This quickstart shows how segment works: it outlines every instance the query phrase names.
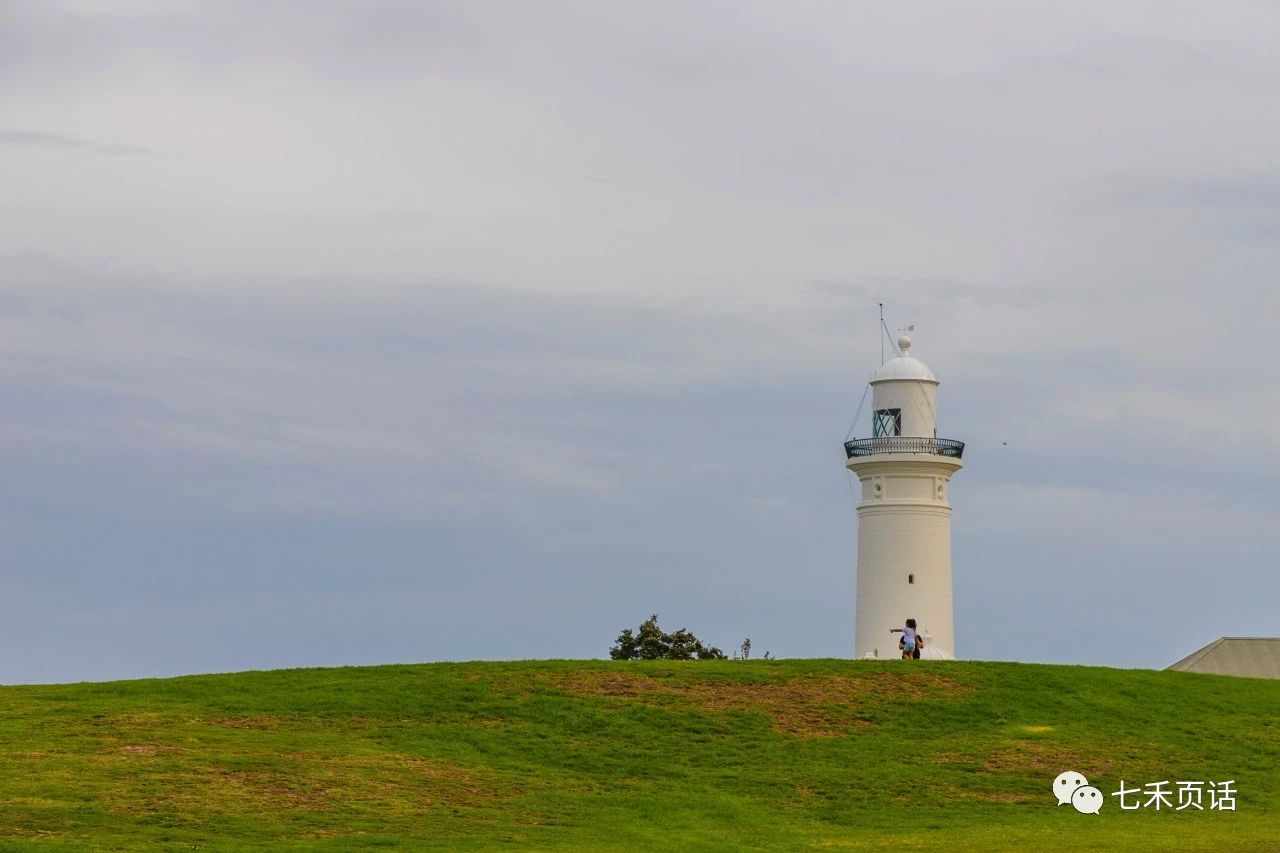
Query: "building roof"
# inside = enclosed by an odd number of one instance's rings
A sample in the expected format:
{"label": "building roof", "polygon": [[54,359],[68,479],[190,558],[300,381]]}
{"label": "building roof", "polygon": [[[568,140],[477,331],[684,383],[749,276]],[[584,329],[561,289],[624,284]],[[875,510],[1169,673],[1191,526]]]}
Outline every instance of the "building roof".
{"label": "building roof", "polygon": [[1280,679],[1280,638],[1246,637],[1222,637],[1168,667],[1171,670],[1260,678]]}
{"label": "building roof", "polygon": [[885,362],[876,372],[871,381],[873,383],[881,381],[900,380],[926,381],[937,384],[938,380],[925,363],[910,355],[911,339],[905,335],[898,339],[898,345],[901,355]]}

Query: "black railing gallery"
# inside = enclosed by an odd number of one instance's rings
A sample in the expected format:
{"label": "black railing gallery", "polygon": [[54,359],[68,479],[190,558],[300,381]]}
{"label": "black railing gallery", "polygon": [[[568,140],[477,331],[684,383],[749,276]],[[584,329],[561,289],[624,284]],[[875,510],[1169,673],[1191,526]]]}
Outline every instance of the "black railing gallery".
{"label": "black railing gallery", "polygon": [[851,459],[879,454],[902,453],[939,455],[958,459],[963,456],[964,442],[954,440],[924,437],[898,436],[884,437],[846,441],[844,445],[847,457]]}

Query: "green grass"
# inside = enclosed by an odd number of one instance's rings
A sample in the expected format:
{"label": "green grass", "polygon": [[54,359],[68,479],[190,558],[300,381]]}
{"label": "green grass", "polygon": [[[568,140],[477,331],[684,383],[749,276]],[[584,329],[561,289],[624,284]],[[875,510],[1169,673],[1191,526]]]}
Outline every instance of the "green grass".
{"label": "green grass", "polygon": [[[0,688],[0,848],[43,849],[490,849],[494,848],[719,850],[784,849],[1279,850],[1280,834],[1280,683],[1163,672],[1011,664],[797,660],[770,662],[562,662],[479,663],[274,671],[112,683]],[[1236,779],[1237,811],[1121,811],[1111,795],[1097,817],[1054,805],[1051,780],[1064,769],[1078,770],[1109,795],[1121,782]]]}

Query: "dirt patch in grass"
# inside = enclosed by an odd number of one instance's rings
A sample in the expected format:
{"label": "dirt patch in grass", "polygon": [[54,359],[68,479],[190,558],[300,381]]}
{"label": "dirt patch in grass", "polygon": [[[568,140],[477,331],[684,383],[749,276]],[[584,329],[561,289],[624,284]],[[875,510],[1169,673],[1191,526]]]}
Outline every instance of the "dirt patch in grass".
{"label": "dirt patch in grass", "polygon": [[282,720],[276,717],[262,716],[245,716],[241,717],[225,716],[211,720],[212,724],[232,728],[254,730],[275,730],[281,726]]}
{"label": "dirt patch in grass", "polygon": [[[5,825],[0,825],[0,836],[31,838],[52,839],[58,837],[60,833],[52,830],[44,829],[35,829],[17,826]],[[64,827],[68,827],[72,824],[69,820],[61,820],[57,822]]]}
{"label": "dirt patch in grass", "polygon": [[239,800],[251,802],[262,807],[277,809],[314,809],[324,806],[336,792],[333,787],[313,778],[298,778],[290,774],[284,774],[274,771],[237,770],[224,773],[221,779],[224,789],[229,788],[236,792]]}
{"label": "dirt patch in grass", "polygon": [[1280,727],[1265,725],[1264,726],[1251,728],[1248,732],[1248,738],[1253,741],[1275,741],[1280,742]]}
{"label": "dirt patch in grass", "polygon": [[127,744],[119,747],[119,752],[128,755],[154,755],[158,753],[167,753],[179,751],[179,748],[155,743],[143,743],[141,744]]}
{"label": "dirt patch in grass", "polygon": [[158,713],[140,711],[113,716],[105,721],[108,725],[119,727],[153,726],[164,722],[164,717]]}
{"label": "dirt patch in grass", "polygon": [[993,772],[1020,773],[1027,775],[1045,776],[1050,779],[1067,769],[1078,769],[1087,774],[1104,773],[1115,766],[1115,760],[1096,754],[1085,754],[1060,744],[1040,740],[1012,742],[986,755],[945,753],[934,759],[939,764],[981,764],[986,771]]}
{"label": "dirt patch in grass", "polygon": [[[1011,740],[983,753],[979,748],[967,753],[944,753],[933,760],[942,765],[966,765],[996,774],[1009,774],[1051,780],[1065,770],[1078,770],[1092,779],[1094,774],[1105,774],[1124,757],[1119,748],[1110,746],[1105,751],[1095,752],[1081,751],[1039,738],[1031,740]],[[1021,799],[997,799],[992,802],[1021,802]],[[962,795],[978,795],[971,792]],[[1019,798],[1021,794],[1009,794]]]}
{"label": "dirt patch in grass", "polygon": [[1062,745],[1040,741],[1027,741],[1012,744],[989,756],[982,764],[986,770],[996,772],[1032,772],[1047,775],[1051,778],[1066,769],[1087,768],[1089,773],[1103,773],[1115,765],[1113,760],[1093,755],[1087,756]]}
{"label": "dirt patch in grass", "polygon": [[957,786],[951,785],[946,788],[947,793],[943,800],[952,799],[964,799],[995,803],[1018,804],[1044,800],[1052,794],[1032,794],[1024,792],[1005,791],[999,792],[966,790]]}
{"label": "dirt patch in grass", "polygon": [[859,714],[891,702],[962,693],[963,686],[942,676],[920,674],[877,677],[818,676],[755,682],[719,679],[682,682],[651,677],[638,673],[585,670],[555,676],[551,679],[558,688],[577,695],[656,704],[686,703],[705,711],[758,711],[770,717],[776,729],[801,737],[837,737],[873,724]]}
{"label": "dirt patch in grass", "polygon": [[196,763],[147,775],[146,785],[136,788],[136,797],[114,796],[111,811],[134,814],[179,813],[186,815],[240,815],[346,811],[412,814],[426,809],[474,807],[506,799],[518,793],[507,781],[489,772],[445,761],[390,754],[339,757],[307,753],[272,757],[271,766],[235,768]]}

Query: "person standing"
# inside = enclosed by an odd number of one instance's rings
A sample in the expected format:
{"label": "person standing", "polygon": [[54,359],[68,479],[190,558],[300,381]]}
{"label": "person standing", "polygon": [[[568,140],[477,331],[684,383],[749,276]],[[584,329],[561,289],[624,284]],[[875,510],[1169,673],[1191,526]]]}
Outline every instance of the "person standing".
{"label": "person standing", "polygon": [[902,660],[919,659],[919,635],[917,631],[916,620],[912,618],[907,618],[904,627],[890,629],[890,633],[902,633],[900,648],[902,652]]}

